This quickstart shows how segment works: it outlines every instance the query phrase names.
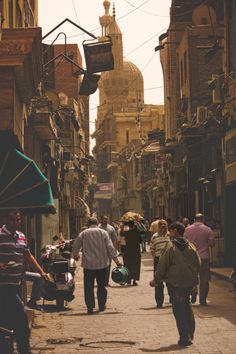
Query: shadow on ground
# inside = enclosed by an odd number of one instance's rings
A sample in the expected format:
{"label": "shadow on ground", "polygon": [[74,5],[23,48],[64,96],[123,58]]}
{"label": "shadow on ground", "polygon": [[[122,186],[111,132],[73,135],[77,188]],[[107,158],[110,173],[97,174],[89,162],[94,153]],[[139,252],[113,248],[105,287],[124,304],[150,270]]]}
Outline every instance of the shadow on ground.
{"label": "shadow on ground", "polygon": [[183,349],[183,347],[181,347],[176,344],[172,344],[172,345],[160,347],[155,349],[143,348],[138,349],[143,352],[151,353],[154,352],[161,352],[159,353],[168,352],[175,352]]}

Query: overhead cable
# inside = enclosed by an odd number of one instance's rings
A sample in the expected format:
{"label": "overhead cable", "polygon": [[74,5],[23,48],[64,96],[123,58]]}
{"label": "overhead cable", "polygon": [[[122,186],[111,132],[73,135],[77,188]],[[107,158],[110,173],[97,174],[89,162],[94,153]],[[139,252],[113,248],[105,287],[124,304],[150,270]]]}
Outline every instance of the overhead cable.
{"label": "overhead cable", "polygon": [[161,17],[165,18],[170,16],[164,15],[162,15],[154,13],[138,8],[130,2],[127,0],[122,0],[124,1],[131,6],[137,9],[142,12],[147,14],[148,15],[154,16],[157,17]]}
{"label": "overhead cable", "polygon": [[[79,25],[80,25],[80,21],[79,20],[77,11],[75,5],[74,0],[72,0],[72,3],[75,14],[77,20]],[[85,41],[85,37],[84,32],[81,31],[81,33],[83,36],[83,37]]]}
{"label": "overhead cable", "polygon": [[[147,0],[145,1],[136,8],[121,16],[116,19],[116,21],[120,21],[119,20],[124,18],[140,8],[141,7],[143,6],[151,0]],[[80,34],[70,35],[72,36],[67,36],[67,38],[71,38],[76,37],[83,35],[81,32]],[[97,27],[95,28],[90,30],[90,32],[94,32],[100,30],[101,28],[102,27]],[[46,42],[49,40],[45,41]]]}
{"label": "overhead cable", "polygon": [[150,41],[155,38],[161,33],[164,32],[162,31],[166,29],[162,29],[162,30],[149,38],[143,42],[138,46],[133,49],[124,56],[128,56],[130,55],[137,50],[141,48]]}

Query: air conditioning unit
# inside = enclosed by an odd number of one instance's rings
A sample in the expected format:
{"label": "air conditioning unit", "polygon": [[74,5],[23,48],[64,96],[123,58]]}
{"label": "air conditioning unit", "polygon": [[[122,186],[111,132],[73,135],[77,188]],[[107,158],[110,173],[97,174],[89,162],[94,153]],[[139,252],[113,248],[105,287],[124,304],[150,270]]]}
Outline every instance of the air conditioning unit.
{"label": "air conditioning unit", "polygon": [[196,120],[196,124],[200,124],[207,120],[207,107],[203,106],[199,106],[197,107]]}

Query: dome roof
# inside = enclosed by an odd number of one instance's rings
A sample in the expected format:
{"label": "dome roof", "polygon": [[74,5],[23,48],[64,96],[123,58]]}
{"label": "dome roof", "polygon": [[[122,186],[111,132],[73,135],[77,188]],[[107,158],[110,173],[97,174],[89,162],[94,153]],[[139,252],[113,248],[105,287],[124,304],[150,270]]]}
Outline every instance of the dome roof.
{"label": "dome roof", "polygon": [[124,100],[127,107],[137,107],[137,98],[142,104],[144,101],[144,92],[143,77],[141,72],[135,64],[124,58],[123,64],[123,68],[105,72],[103,73],[99,83],[100,92],[102,101],[116,102],[117,101]]}
{"label": "dome roof", "polygon": [[142,81],[142,85],[143,83],[143,77],[141,72],[137,66],[133,63],[127,59],[124,58],[123,63],[123,69],[129,77],[130,81],[129,79],[130,82],[134,80],[138,81]]}

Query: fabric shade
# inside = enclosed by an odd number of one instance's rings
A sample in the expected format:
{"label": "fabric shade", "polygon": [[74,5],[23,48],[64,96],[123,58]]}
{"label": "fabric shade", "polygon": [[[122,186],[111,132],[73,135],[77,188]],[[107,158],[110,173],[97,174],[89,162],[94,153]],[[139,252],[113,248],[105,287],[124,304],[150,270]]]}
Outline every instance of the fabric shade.
{"label": "fabric shade", "polygon": [[16,149],[12,149],[5,154],[0,156],[0,210],[4,210],[19,209],[25,212],[50,213],[55,213],[54,201],[50,185],[47,179],[42,173],[34,161],[23,154]]}

